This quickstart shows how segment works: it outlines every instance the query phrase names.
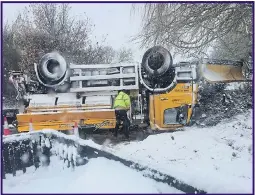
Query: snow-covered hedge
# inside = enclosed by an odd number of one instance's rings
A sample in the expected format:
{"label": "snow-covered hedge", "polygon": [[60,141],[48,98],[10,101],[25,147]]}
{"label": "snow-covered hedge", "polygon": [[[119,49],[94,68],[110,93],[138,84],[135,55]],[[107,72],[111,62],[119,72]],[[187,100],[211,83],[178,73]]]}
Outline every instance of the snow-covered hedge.
{"label": "snow-covered hedge", "polygon": [[199,115],[197,119],[196,118],[196,123],[207,127],[210,126],[214,126],[218,124],[225,119],[231,118],[235,116],[240,114],[245,113],[250,109],[252,109],[252,83],[234,83],[230,84],[222,83],[210,83],[203,80],[199,84]]}

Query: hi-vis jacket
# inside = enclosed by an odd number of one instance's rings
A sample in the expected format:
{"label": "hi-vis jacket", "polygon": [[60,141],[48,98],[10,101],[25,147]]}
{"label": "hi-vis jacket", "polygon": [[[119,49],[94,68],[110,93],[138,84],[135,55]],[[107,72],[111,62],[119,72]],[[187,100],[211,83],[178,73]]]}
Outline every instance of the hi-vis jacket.
{"label": "hi-vis jacket", "polygon": [[114,109],[119,110],[129,110],[130,108],[130,103],[131,105],[130,98],[126,93],[125,93],[121,91],[115,99],[114,104]]}

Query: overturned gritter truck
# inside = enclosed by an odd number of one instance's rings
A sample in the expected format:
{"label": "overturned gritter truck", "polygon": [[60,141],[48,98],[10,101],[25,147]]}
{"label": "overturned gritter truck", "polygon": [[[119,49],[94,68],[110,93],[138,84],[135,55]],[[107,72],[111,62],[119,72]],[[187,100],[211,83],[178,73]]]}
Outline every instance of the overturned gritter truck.
{"label": "overturned gritter truck", "polygon": [[[141,164],[130,159],[125,159],[115,155],[100,146],[72,135],[66,135],[60,132],[68,133],[78,124],[80,136],[90,134],[108,134],[116,125],[115,112],[113,108],[113,100],[119,90],[130,90],[133,105],[129,112],[131,123],[131,129],[150,133],[172,131],[193,123],[196,117],[196,106],[198,102],[198,85],[200,76],[212,83],[219,82],[238,82],[249,81],[242,73],[246,67],[240,62],[213,60],[206,60],[202,62],[189,62],[174,64],[171,54],[165,48],[159,46],[149,49],[143,56],[142,63],[97,64],[79,65],[68,63],[60,54],[55,52],[44,55],[38,64],[33,64],[37,80],[33,80],[22,72],[11,72],[10,79],[17,91],[17,99],[24,108],[16,114],[12,114],[10,110],[5,111],[7,116],[17,128],[18,134],[3,136],[2,153],[2,175],[3,181],[9,179],[10,175],[17,177],[29,172],[30,168],[40,173],[41,168],[51,166],[55,157],[69,169],[78,169],[78,167],[85,166],[96,158],[103,158],[108,161],[113,161],[121,164],[158,183],[162,183],[174,188],[181,192],[193,194],[207,194],[206,190],[198,186],[194,186],[178,178],[155,169]],[[86,188],[88,184],[82,181],[82,187]],[[3,191],[6,191],[7,185],[3,185]],[[29,185],[22,181],[21,185]]]}
{"label": "overturned gritter truck", "polygon": [[132,105],[129,112],[129,116],[131,123],[131,130],[141,130],[144,132],[162,132],[175,130],[184,126],[191,125],[195,120],[198,101],[198,82],[201,77],[205,79],[209,82],[237,82],[248,81],[243,73],[244,65],[240,62],[213,60],[206,60],[202,62],[189,62],[174,64],[170,52],[166,49],[160,46],[156,46],[147,50],[144,55],[141,63],[92,64],[75,64],[69,63],[58,53],[54,52],[44,55],[40,60],[38,64],[34,64],[34,69],[37,80],[32,80],[26,75],[21,72],[11,74],[10,80],[14,85],[17,90],[17,101],[21,101],[24,107],[23,111],[17,114],[15,123],[18,133],[29,131],[29,125],[32,120],[34,131],[45,129],[52,129],[57,131],[68,132],[74,128],[74,123],[78,124],[80,134],[88,134],[107,133],[112,131],[116,125],[115,112],[113,108],[113,101],[119,90],[129,90],[131,95]]}

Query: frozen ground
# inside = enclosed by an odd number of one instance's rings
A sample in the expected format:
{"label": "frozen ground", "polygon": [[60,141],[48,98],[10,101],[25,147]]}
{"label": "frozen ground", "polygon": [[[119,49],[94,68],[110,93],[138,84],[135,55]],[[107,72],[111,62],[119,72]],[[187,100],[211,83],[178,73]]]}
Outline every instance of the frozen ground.
{"label": "frozen ground", "polygon": [[53,161],[49,167],[41,167],[35,172],[33,167],[29,168],[26,174],[20,172],[15,178],[11,175],[7,175],[7,179],[3,180],[3,192],[6,193],[181,193],[181,192],[165,184],[157,182],[151,179],[143,177],[140,173],[129,168],[116,161],[112,161],[102,158],[92,159],[87,165],[78,167],[74,170],[64,168],[63,163],[56,158],[58,157],[53,157],[51,160]]}
{"label": "frozen ground", "polygon": [[221,123],[214,127],[207,128],[187,127],[184,132],[167,133],[150,136],[145,140],[141,142],[133,142],[129,144],[120,144],[116,146],[112,146],[105,149],[114,153],[114,154],[124,158],[133,160],[143,165],[147,165],[153,168],[176,177],[193,186],[211,193],[252,193],[252,110],[244,115],[239,115],[232,119]]}
{"label": "frozen ground", "polygon": [[[106,141],[104,145],[99,145],[90,140],[76,140],[81,144],[85,144],[100,149],[108,151],[118,156],[158,170],[164,173],[169,174],[179,179],[192,186],[211,193],[252,193],[252,155],[253,151],[252,142],[252,109],[249,112],[224,121],[216,126],[208,128],[188,127],[182,132],[166,133],[150,136],[142,142],[133,142],[114,145]],[[117,162],[110,161],[103,159],[94,159],[88,165],[77,168],[77,171],[63,170],[57,165],[46,172],[42,169],[33,174],[33,173],[23,175],[13,178],[9,177],[4,183],[4,192],[38,192],[42,193],[46,192],[71,193],[80,192],[84,193],[95,192],[118,192],[128,193],[135,192],[152,193],[156,192],[171,193],[176,192],[167,185],[156,183],[152,180],[145,178],[139,173],[123,166]],[[77,139],[73,136],[63,135],[55,131],[49,130],[55,133],[70,139]],[[11,137],[3,137],[6,141],[14,139]],[[63,186],[67,186],[67,190],[61,189]],[[29,135],[23,134],[20,139]],[[45,186],[38,189],[39,184]],[[50,189],[46,187],[51,185]]]}

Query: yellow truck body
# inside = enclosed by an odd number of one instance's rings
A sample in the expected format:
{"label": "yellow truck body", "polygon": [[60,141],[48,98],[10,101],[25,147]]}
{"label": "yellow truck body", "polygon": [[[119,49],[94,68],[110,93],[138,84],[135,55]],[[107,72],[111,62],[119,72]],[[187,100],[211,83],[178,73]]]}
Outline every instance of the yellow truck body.
{"label": "yellow truck body", "polygon": [[[151,129],[156,130],[173,130],[180,127],[184,126],[184,124],[180,124],[176,122],[175,118],[172,118],[178,114],[176,110],[182,106],[187,105],[187,110],[186,123],[189,123],[192,115],[192,108],[197,102],[197,84],[185,83],[180,83],[176,85],[174,89],[167,93],[162,94],[152,95],[150,97],[150,123]],[[166,112],[168,112],[170,111],[173,116],[170,120],[166,121],[167,116]]]}
{"label": "yellow truck body", "polygon": [[[97,106],[92,108],[85,106],[80,106],[76,107],[72,106],[67,107],[67,106],[54,106],[50,107],[45,107],[29,108],[26,113],[19,114],[17,115],[18,127],[18,132],[25,132],[29,131],[29,125],[32,121],[33,130],[52,129],[60,131],[72,130],[76,121],[78,125],[84,126],[88,126],[92,125],[96,127],[100,127],[100,129],[109,129],[114,128],[116,123],[115,116],[115,111],[110,108],[105,108],[102,106]],[[42,113],[40,110],[48,110]]]}
{"label": "yellow truck body", "polygon": [[[93,126],[100,129],[114,129],[116,124],[115,112],[111,105],[101,105],[94,105],[86,106],[88,105],[76,106],[61,105],[55,106],[48,106],[28,107],[25,113],[19,114],[17,115],[18,127],[18,132],[25,132],[29,131],[29,125],[32,121],[33,130],[50,129],[58,130],[59,131],[72,130],[76,121],[80,126]],[[178,83],[171,91],[163,94],[156,94],[150,95],[149,111],[150,123],[150,128],[154,130],[174,130],[177,128],[184,126],[184,124],[175,123],[167,124],[164,120],[164,114],[167,110],[174,109],[178,108],[184,105],[188,105],[187,116],[187,123],[189,122],[191,117],[192,111],[192,107],[197,101],[197,84],[187,83]]]}

